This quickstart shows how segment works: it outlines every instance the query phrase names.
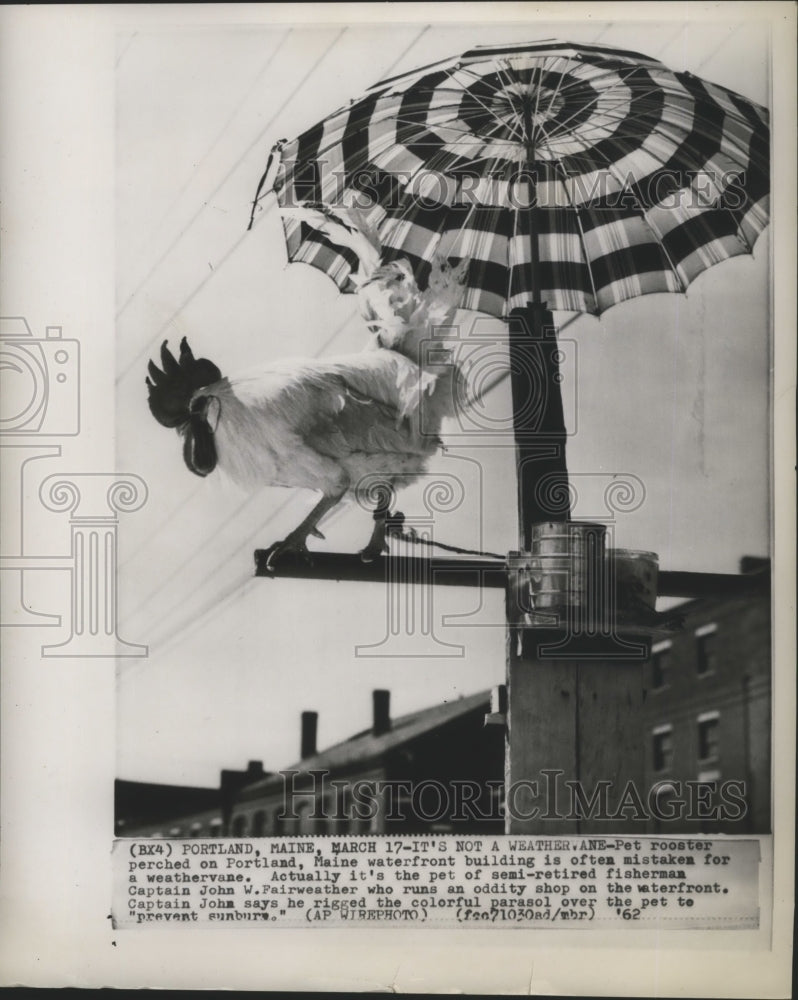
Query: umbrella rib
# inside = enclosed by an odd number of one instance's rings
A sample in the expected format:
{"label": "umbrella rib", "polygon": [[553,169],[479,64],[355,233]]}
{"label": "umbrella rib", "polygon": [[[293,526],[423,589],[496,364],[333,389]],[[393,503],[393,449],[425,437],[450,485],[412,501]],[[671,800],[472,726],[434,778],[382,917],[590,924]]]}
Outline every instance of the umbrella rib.
{"label": "umbrella rib", "polygon": [[[572,208],[574,211],[579,231],[583,254],[591,286],[595,306],[598,311],[599,305],[598,296],[592,271],[591,260],[587,250],[584,231],[580,213],[580,209],[573,200],[568,191],[567,182],[564,187]],[[560,171],[566,183],[568,178],[561,164],[557,162],[556,166]]]}
{"label": "umbrella rib", "polygon": [[[616,86],[615,90],[609,88],[596,92],[598,99],[606,104],[608,98],[615,101],[615,107],[603,108],[596,114],[612,118],[614,110],[629,106],[633,103],[646,105],[652,98],[658,95],[673,96],[668,94],[667,90],[661,87],[655,87],[648,91],[636,92],[627,86],[623,93]],[[578,109],[574,114],[557,125],[566,126],[582,109]],[[679,94],[681,101],[690,101],[694,106],[695,102],[689,94]],[[656,102],[649,105],[650,110],[659,110],[662,105],[661,100]]]}
{"label": "umbrella rib", "polygon": [[[576,110],[567,118],[561,121],[557,121],[555,126],[552,130],[550,134],[544,131],[544,134],[549,141],[562,135],[572,135],[573,131],[568,130],[569,123],[575,119],[582,111],[582,108]],[[625,120],[625,116],[617,118],[620,123]],[[603,111],[602,116],[609,116],[609,112]],[[619,99],[619,107],[622,106]],[[596,124],[594,127],[598,127]]]}
{"label": "umbrella rib", "polygon": [[[621,113],[619,104],[618,110],[614,109],[607,109],[597,113],[596,118],[602,118],[606,123],[588,119],[583,128],[579,128],[579,134],[586,132],[604,129],[610,129],[614,126],[620,125],[627,121],[632,122],[640,122],[649,119],[654,108],[644,110],[640,113],[632,115]],[[572,120],[578,115],[576,111],[570,118],[561,122],[557,120],[548,137],[552,139],[558,139],[562,136],[567,137],[576,133],[567,127]],[[618,134],[614,130],[612,134]]]}
{"label": "umbrella rib", "polygon": [[[505,301],[508,314],[512,311],[512,280],[514,271],[510,259],[510,254],[513,246],[513,242],[518,242],[520,213],[516,207],[513,218],[513,240],[508,242],[507,277],[507,287]],[[534,299],[536,289],[531,289],[531,294]],[[531,238],[536,238],[535,234],[530,234]],[[539,294],[537,298],[542,298]]]}
{"label": "umbrella rib", "polygon": [[[356,157],[350,157],[351,168],[350,172],[364,168],[387,148],[396,143],[395,135],[387,134],[381,143],[366,144]],[[314,162],[318,162],[320,157],[341,144],[341,137],[337,136],[324,146],[318,148],[312,156],[301,160],[296,160],[290,164],[284,161],[286,173],[286,183],[293,183],[293,179],[298,170]]]}
{"label": "umbrella rib", "polygon": [[[626,85],[626,77],[633,76],[642,69],[651,75],[650,70],[658,67],[650,67],[631,66],[602,70],[591,75],[579,76],[571,76],[571,81],[561,88],[561,93],[566,93],[572,89],[589,86],[596,94],[610,93],[613,88],[617,88],[617,82],[608,87],[603,85],[603,81],[613,77],[622,84]],[[583,62],[578,64],[580,68],[584,68],[587,64]],[[668,72],[666,68],[660,66],[659,69]],[[600,87],[593,86],[597,82],[601,83]],[[665,90],[664,86],[659,89]]]}
{"label": "umbrella rib", "polygon": [[431,173],[434,169],[434,164],[449,151],[441,147],[428,161],[419,164],[409,175],[400,195],[400,211],[404,211],[408,207],[406,203],[409,197],[414,195],[410,188],[415,178],[421,173],[425,171]]}
{"label": "umbrella rib", "polygon": [[[622,123],[626,121],[644,121],[650,116],[651,112],[660,108],[659,103],[646,108],[640,113],[632,115],[618,113],[624,104],[631,105],[631,101],[622,101],[618,99],[617,107],[604,109],[597,113],[597,117],[605,118],[612,123]],[[562,122],[557,122],[557,128],[551,134],[551,138],[559,138],[561,134],[568,135],[574,134],[564,127],[579,113],[578,111]],[[604,127],[597,122],[588,121],[584,130],[599,129]],[[634,101],[638,103],[649,98],[656,92],[652,91],[648,94],[634,97]],[[662,120],[661,115],[651,129],[659,126]]]}
{"label": "umbrella rib", "polygon": [[[554,105],[555,100],[564,89],[562,85],[565,78],[565,73],[560,73],[557,85],[548,103],[547,111],[550,111]],[[551,137],[547,132],[542,122],[538,122],[538,132],[542,134],[547,142],[551,142]],[[536,113],[538,106],[536,102]]]}
{"label": "umbrella rib", "polygon": [[461,66],[456,66],[451,70],[447,71],[453,79],[452,72],[462,72],[472,77],[476,80],[492,90],[494,94],[498,94],[502,92],[502,88],[494,86],[489,82],[484,74],[480,74],[466,66],[460,65]]}
{"label": "umbrella rib", "polygon": [[[343,119],[350,112],[352,108],[340,109],[321,122],[322,126],[333,126],[336,132],[344,132],[347,124],[343,121],[337,123],[335,119]],[[312,157],[297,161],[297,165],[311,162],[340,144],[341,136],[337,134],[330,138],[324,146],[319,146]],[[380,124],[391,117],[394,112],[392,108],[386,108],[379,115],[376,111],[369,117],[369,123]],[[457,107],[457,104],[439,106],[442,107]]]}
{"label": "umbrella rib", "polygon": [[[495,68],[500,79],[505,80],[504,87],[506,88],[513,85],[513,83],[519,81],[513,81],[511,69],[509,65],[503,66],[503,65],[500,59],[497,58],[492,61]],[[497,88],[497,93],[500,92]]]}
{"label": "umbrella rib", "polygon": [[644,211],[641,211],[640,216],[643,223],[652,234],[656,242],[657,246],[659,246],[682,293],[686,293],[687,288],[687,284],[683,279],[678,270],[676,265],[666,247],[662,237],[656,230],[647,217]]}
{"label": "umbrella rib", "polygon": [[662,133],[655,128],[650,128],[644,131],[634,132],[617,128],[625,122],[636,125],[645,122],[645,116],[636,116],[614,119],[605,124],[593,123],[581,129],[568,132],[560,132],[553,130],[547,134],[548,141],[553,142],[567,141],[571,138],[575,141],[589,139],[591,134],[598,134],[598,138],[615,139],[622,140],[628,138],[643,138],[653,135],[659,135],[673,142],[672,138]]}
{"label": "umbrella rib", "polygon": [[[501,125],[503,127],[509,127],[509,125],[501,120],[490,107],[485,104],[471,91],[469,91],[469,96],[479,104],[487,114],[491,116],[497,124]],[[494,93],[501,93],[498,89],[494,87]],[[451,79],[452,75],[452,70],[447,70]],[[477,76],[476,79],[484,82],[483,78]],[[510,127],[511,132],[515,130]]]}
{"label": "umbrella rib", "polygon": [[[461,145],[472,145],[476,142],[481,142],[486,145],[504,143],[511,149],[518,149],[521,144],[514,140],[488,132],[481,134],[467,128],[461,128],[441,122],[435,123],[421,123],[413,122],[402,119],[395,119],[396,121],[409,127],[418,127],[420,137],[426,131],[450,146]],[[456,139],[447,140],[437,134],[436,129],[452,131],[465,137],[467,141],[460,142]],[[419,140],[410,140],[423,145]],[[506,128],[503,123],[500,128]]]}
{"label": "umbrella rib", "polygon": [[553,92],[548,108],[550,110],[556,99],[564,90],[563,83],[566,77],[564,73],[559,73],[558,83]]}
{"label": "umbrella rib", "polygon": [[[649,223],[642,209],[637,209],[637,216],[643,223],[651,231],[655,238],[657,244],[662,250],[664,256],[682,292],[686,291],[686,285],[679,273],[670,255],[667,251],[660,237]],[[614,168],[614,164],[607,158],[607,168],[609,173],[618,181],[619,179]],[[625,183],[625,179],[620,179],[621,189],[623,189]]]}
{"label": "umbrella rib", "polygon": [[[619,178],[618,174],[616,170],[616,165],[609,157],[602,153],[604,159],[606,164],[606,168],[609,174],[615,178],[620,184],[622,190],[626,183],[626,178]],[[597,151],[598,147],[593,146],[589,149],[595,154]],[[581,154],[571,154],[571,158],[575,157],[580,158]],[[594,166],[592,172],[596,172]]]}
{"label": "umbrella rib", "polygon": [[421,131],[426,131],[434,133],[436,129],[448,130],[464,136],[468,137],[472,140],[480,140],[489,141],[493,143],[502,142],[514,147],[518,145],[515,141],[501,136],[495,136],[489,133],[481,135],[467,128],[461,128],[441,122],[429,123],[414,122],[406,119],[396,118],[397,123],[412,127],[417,127]]}
{"label": "umbrella rib", "polygon": [[[350,165],[350,172],[367,167],[369,161],[373,161],[387,148],[395,142],[395,136],[387,135],[377,149],[373,143],[371,148],[365,147]],[[328,145],[318,150],[312,159],[296,161],[292,164],[286,165],[287,183],[293,181],[293,177],[299,169],[314,160],[339,144],[341,139],[337,138]],[[408,180],[408,184],[418,171],[424,168],[431,169],[432,160],[420,165]],[[460,155],[460,160],[467,164],[472,164],[480,161],[481,157],[465,158]],[[437,158],[441,158],[448,150],[440,148]],[[511,140],[493,139],[492,142],[501,141],[512,145]],[[497,162],[499,157],[494,157]],[[447,143],[447,147],[453,144]]]}
{"label": "umbrella rib", "polygon": [[[675,73],[657,61],[648,66],[643,67],[636,65],[620,65],[611,69],[601,70],[585,62],[575,64],[582,69],[590,68],[596,71],[583,77],[575,78],[570,82],[558,84],[558,93],[565,94],[577,87],[591,86],[608,78],[615,77],[623,84],[627,83],[626,78],[637,73],[642,69],[650,75],[656,73],[670,78],[658,83],[656,88],[650,94],[662,92],[668,96],[695,101],[695,97],[680,83]],[[572,58],[562,54],[555,56],[532,57],[530,69],[542,60],[552,60],[551,65],[561,62],[573,62]],[[744,114],[735,108],[724,109],[724,113],[742,124],[750,125]],[[472,70],[461,66],[459,69],[484,82],[486,86],[492,86]],[[441,87],[429,87],[428,92],[432,93],[436,90],[451,90],[455,92],[454,88]],[[603,89],[592,87],[600,95],[611,92],[612,87]],[[562,75],[562,80],[567,79],[567,70]],[[504,58],[509,61],[512,57],[512,53]],[[497,88],[493,88],[497,94],[501,91]],[[425,88],[417,88],[423,93]],[[707,99],[713,99],[711,93]]]}
{"label": "umbrella rib", "polygon": [[[709,162],[702,163],[689,154],[685,154],[683,150],[681,156],[688,165],[700,173],[707,173],[709,166]],[[626,178],[620,178],[614,164],[605,156],[608,171],[621,185],[622,190],[626,184]],[[669,255],[663,245],[663,250],[674,273],[683,291],[687,290],[686,286]],[[743,209],[726,208],[737,221],[738,229],[741,224],[741,220],[744,214]],[[655,234],[657,241],[661,239],[646,219],[647,223]],[[571,154],[571,158],[581,158],[581,154]],[[718,207],[715,205],[706,205],[706,209]],[[595,155],[596,150],[595,146],[590,148]],[[681,190],[687,190],[684,186]],[[642,177],[638,182],[642,181]]]}
{"label": "umbrella rib", "polygon": [[[436,111],[452,109],[457,109],[457,119],[467,123],[468,110],[462,107],[462,100],[448,104],[440,104],[431,106],[420,101],[418,102],[420,114],[428,114]],[[471,96],[489,116],[493,118],[497,127],[512,130],[508,122],[503,121],[486,105],[471,93]],[[388,119],[393,120],[394,112],[392,108],[388,108],[371,116],[370,121],[379,124]],[[426,121],[421,120],[418,124],[426,125]],[[466,92],[460,90],[461,97]]]}
{"label": "umbrella rib", "polygon": [[[437,128],[459,131],[464,135],[469,135],[475,138],[498,138],[489,133],[482,134],[469,127],[458,130],[456,126],[448,124],[445,120],[436,121],[421,117],[417,119],[406,117],[400,117],[387,111],[384,115],[372,116],[370,123],[380,125],[386,121],[397,122],[412,127],[416,127],[433,132]],[[439,105],[430,109],[426,109],[427,114],[456,107],[456,113],[451,117],[451,122],[461,122],[464,126],[468,126],[468,113],[459,105]],[[497,118],[495,128],[506,130],[508,125]],[[502,140],[511,143],[513,139],[502,138]]]}
{"label": "umbrella rib", "polygon": [[[697,170],[703,170],[707,168],[714,157],[702,162],[694,155],[684,151],[683,146],[687,136],[674,133],[672,123],[661,119],[645,133],[624,132],[616,130],[606,137],[616,141],[622,141],[637,138],[645,139],[651,136],[656,136],[674,145],[674,149],[681,149],[680,156],[688,160]],[[597,124],[578,131],[569,133],[567,137],[574,142],[587,142],[586,133],[598,130],[602,127]],[[748,160],[748,151],[738,143],[741,148],[731,152],[739,152],[740,156]],[[634,116],[626,120],[632,121],[641,116]],[[723,153],[723,149],[718,148],[718,153]],[[579,153],[567,154],[576,157]],[[589,150],[594,150],[596,146],[591,146]],[[555,140],[561,137],[554,135]]]}
{"label": "umbrella rib", "polygon": [[[514,136],[519,136],[518,141],[523,144],[525,140],[523,133],[519,134],[515,128],[513,128],[509,121],[504,122],[470,90],[469,95],[490,115],[503,127],[508,129]],[[464,67],[460,67],[460,70],[468,72],[478,81],[489,87],[491,86],[485,79],[472,72],[468,71]],[[500,94],[503,92],[498,88],[492,87],[494,94]]]}
{"label": "umbrella rib", "polygon": [[[512,65],[507,60],[506,67],[507,74],[510,81],[509,86],[516,85],[520,87],[524,87],[524,83],[514,72]],[[526,148],[532,140],[532,136],[527,136],[524,134],[525,130],[525,124],[521,121],[523,141]],[[498,60],[494,60],[494,64],[498,71],[500,79],[502,78],[501,69],[501,65]],[[535,113],[537,113],[540,92],[540,88],[536,88],[536,102]],[[513,82],[513,76],[516,76]],[[516,110],[516,116],[519,114]]]}
{"label": "umbrella rib", "polygon": [[[476,259],[500,267],[505,208],[489,189],[480,196],[500,203],[490,205],[473,197],[464,214],[466,189],[456,173],[474,167],[502,194],[524,153],[532,160],[539,142],[550,180],[564,184],[568,208],[572,211],[597,312],[596,280],[587,248],[588,202],[575,184],[579,179],[597,183],[605,169],[625,193],[629,186],[636,193],[673,161],[683,171],[756,170],[761,159],[757,154],[758,131],[742,108],[726,108],[724,102],[681,83],[678,76],[661,63],[622,62],[620,57],[609,57],[611,64],[592,61],[590,51],[575,45],[568,51],[520,53],[496,50],[482,58],[434,65],[440,86],[429,83],[429,76],[415,75],[402,92],[386,85],[370,105],[361,103],[357,114],[343,108],[321,123],[334,137],[310,157],[285,168],[292,181],[299,167],[318,161],[345,141],[346,156],[335,154],[320,183],[329,193],[339,158],[346,182],[360,168],[382,170],[392,181],[399,200],[379,224],[385,238],[404,224],[417,239],[422,261],[432,260],[444,244],[481,254]],[[611,264],[608,279],[619,281],[635,274],[635,241],[646,247],[649,232],[663,263],[651,265],[659,275],[671,274],[682,293],[687,287],[656,226],[636,198],[613,215],[597,249],[632,254],[624,265]],[[507,258],[506,309],[513,298],[513,276],[517,271],[523,296],[528,278],[524,260],[511,265],[510,246],[522,254],[526,249],[526,224],[534,241],[540,238],[539,226],[515,207]],[[444,193],[425,215],[412,188],[424,174],[439,171],[457,186],[448,204]],[[739,232],[749,207],[729,210]],[[721,203],[717,198],[694,213],[717,210]],[[474,277],[474,296],[490,292]],[[640,160],[646,172],[639,180],[631,172]],[[685,207],[677,216],[677,224],[694,214]],[[549,248],[549,260],[556,262],[557,248]],[[695,178],[682,191],[698,190]],[[487,212],[475,225],[472,221],[479,210]],[[370,128],[385,133],[369,139]],[[403,238],[391,249],[401,254]],[[374,161],[381,158],[389,165],[380,168]],[[566,274],[563,288],[573,287]],[[453,204],[458,189],[461,204]],[[574,164],[570,177],[566,163]]]}

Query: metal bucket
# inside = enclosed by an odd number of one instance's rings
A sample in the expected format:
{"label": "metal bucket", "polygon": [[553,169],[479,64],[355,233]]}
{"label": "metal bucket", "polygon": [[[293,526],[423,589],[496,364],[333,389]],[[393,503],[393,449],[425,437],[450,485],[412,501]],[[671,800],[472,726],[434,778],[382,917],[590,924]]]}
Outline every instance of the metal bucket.
{"label": "metal bucket", "polygon": [[619,611],[629,611],[642,605],[654,611],[656,605],[658,576],[658,555],[652,552],[623,549],[609,549],[607,554],[610,576],[610,580],[614,582],[614,592],[616,596],[616,605]]}
{"label": "metal bucket", "polygon": [[530,558],[529,562],[532,605],[535,609],[576,607],[583,608],[595,606],[596,594],[602,580],[606,529],[603,524],[571,521],[567,522],[541,522],[531,526]]}

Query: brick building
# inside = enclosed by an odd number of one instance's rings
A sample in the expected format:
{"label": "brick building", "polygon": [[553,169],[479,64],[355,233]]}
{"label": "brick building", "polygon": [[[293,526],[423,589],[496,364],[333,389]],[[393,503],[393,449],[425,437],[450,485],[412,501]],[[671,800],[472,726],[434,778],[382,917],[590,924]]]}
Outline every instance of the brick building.
{"label": "brick building", "polygon": [[[316,746],[317,714],[302,713],[300,760],[279,772],[267,774],[259,762],[250,762],[247,771],[223,771],[219,789],[193,789],[120,781],[116,783],[117,836],[232,837],[327,833],[442,832],[503,833],[504,728],[483,724],[491,706],[488,691],[391,719],[388,691],[374,691],[372,726],[319,753]],[[764,560],[743,560],[742,573],[757,571],[762,584],[743,596],[706,598],[682,604],[683,628],[655,644],[644,668],[645,699],[642,721],[646,784],[640,796],[648,805],[654,795],[660,816],[650,819],[646,832],[767,833],[771,828],[771,622],[768,566]],[[694,818],[685,817],[683,809],[691,808]]]}
{"label": "brick building", "polygon": [[[646,755],[646,781],[649,788],[660,783],[664,802],[704,795],[705,805],[697,805],[705,819],[654,820],[651,832],[679,829],[686,832],[767,833],[771,828],[771,614],[767,567],[764,561],[743,560],[743,573],[760,568],[761,587],[746,596],[699,599],[683,606],[684,627],[669,639],[653,644],[651,660],[646,664],[644,716]],[[710,795],[688,785],[692,782],[709,783]],[[713,816],[713,804],[724,806],[725,820]],[[745,802],[744,816],[736,802],[741,796]],[[720,800],[722,787],[726,787],[726,800]]]}
{"label": "brick building", "polygon": [[176,794],[173,809],[165,808],[172,786],[141,785],[134,796],[135,782],[117,782],[117,836],[160,836],[183,837],[288,835],[301,833],[464,832],[502,832],[504,737],[502,728],[483,724],[490,709],[489,693],[483,692],[392,719],[388,691],[374,691],[372,726],[319,753],[316,746],[317,713],[302,713],[300,761],[274,774],[266,774],[259,763],[251,762],[247,772],[226,772],[219,790],[201,790],[206,798],[192,802],[192,809]]}

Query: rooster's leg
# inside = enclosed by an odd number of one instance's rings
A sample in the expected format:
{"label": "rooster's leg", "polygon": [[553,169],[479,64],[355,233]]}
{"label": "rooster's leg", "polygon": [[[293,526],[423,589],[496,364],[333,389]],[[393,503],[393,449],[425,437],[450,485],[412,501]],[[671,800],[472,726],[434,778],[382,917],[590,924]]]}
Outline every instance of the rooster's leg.
{"label": "rooster's leg", "polygon": [[372,562],[384,552],[389,551],[386,539],[386,530],[387,524],[393,517],[390,512],[390,505],[394,498],[394,491],[389,487],[385,487],[379,494],[376,508],[373,513],[374,525],[371,537],[366,547],[359,553],[363,562]]}
{"label": "rooster's leg", "polygon": [[361,560],[364,562],[372,562],[384,552],[388,550],[386,539],[386,522],[390,512],[386,508],[376,510],[373,515],[374,519],[374,527],[369,541],[367,545],[360,553]]}
{"label": "rooster's leg", "polygon": [[286,552],[295,552],[307,561],[312,561],[306,544],[309,534],[320,538],[324,537],[317,527],[320,520],[341,501],[344,495],[344,491],[337,494],[325,495],[302,522],[281,542],[275,544],[269,549],[266,564],[266,570],[272,571],[278,559]]}

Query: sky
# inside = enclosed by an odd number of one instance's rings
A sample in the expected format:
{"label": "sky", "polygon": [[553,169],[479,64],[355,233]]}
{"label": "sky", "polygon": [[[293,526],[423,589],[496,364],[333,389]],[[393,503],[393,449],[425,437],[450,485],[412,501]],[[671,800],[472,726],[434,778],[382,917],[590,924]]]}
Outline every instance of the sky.
{"label": "sky", "polygon": [[[119,635],[149,645],[149,657],[118,661],[118,777],[213,786],[221,768],[242,768],[253,758],[273,771],[298,759],[300,712],[318,710],[320,749],[370,725],[371,690],[389,688],[394,716],[491,687],[505,679],[502,593],[442,588],[433,593],[434,634],[386,643],[386,592],[382,586],[252,578],[252,552],[285,536],[315,503],[314,495],[270,488],[248,498],[216,474],[201,481],[184,467],[178,437],[153,421],[146,404],[145,367],[166,337],[174,346],[182,335],[228,374],[286,357],[341,354],[361,349],[367,338],[354,300],[313,268],[287,264],[280,217],[268,198],[252,232],[246,233],[250,205],[269,150],[277,138],[291,138],[383,78],[488,42],[558,38],[631,48],[730,88],[766,106],[770,104],[767,24],[727,21],[652,24],[585,21],[504,23],[218,27],[128,28],[118,36],[116,81],[117,469],[140,475],[148,485],[149,501],[120,529]],[[641,504],[612,523],[614,545],[657,552],[662,569],[735,573],[741,556],[769,553],[769,233],[766,229],[750,256],[733,258],[701,276],[684,295],[652,295],[573,321],[562,334],[569,469],[579,496],[576,518],[603,516],[601,497],[612,476],[635,476],[645,490]],[[444,430],[447,449],[430,471],[462,494],[462,502],[435,516],[435,536],[444,542],[501,553],[517,548],[512,438],[505,447],[477,448],[478,436],[450,423]],[[366,543],[372,520],[363,510],[339,508],[326,523],[327,541],[311,544],[332,551],[356,551]],[[509,426],[509,387],[506,381],[485,399],[485,416]],[[401,495],[399,506],[410,520],[428,517],[421,487]],[[502,345],[502,322],[482,317],[480,333]]]}

